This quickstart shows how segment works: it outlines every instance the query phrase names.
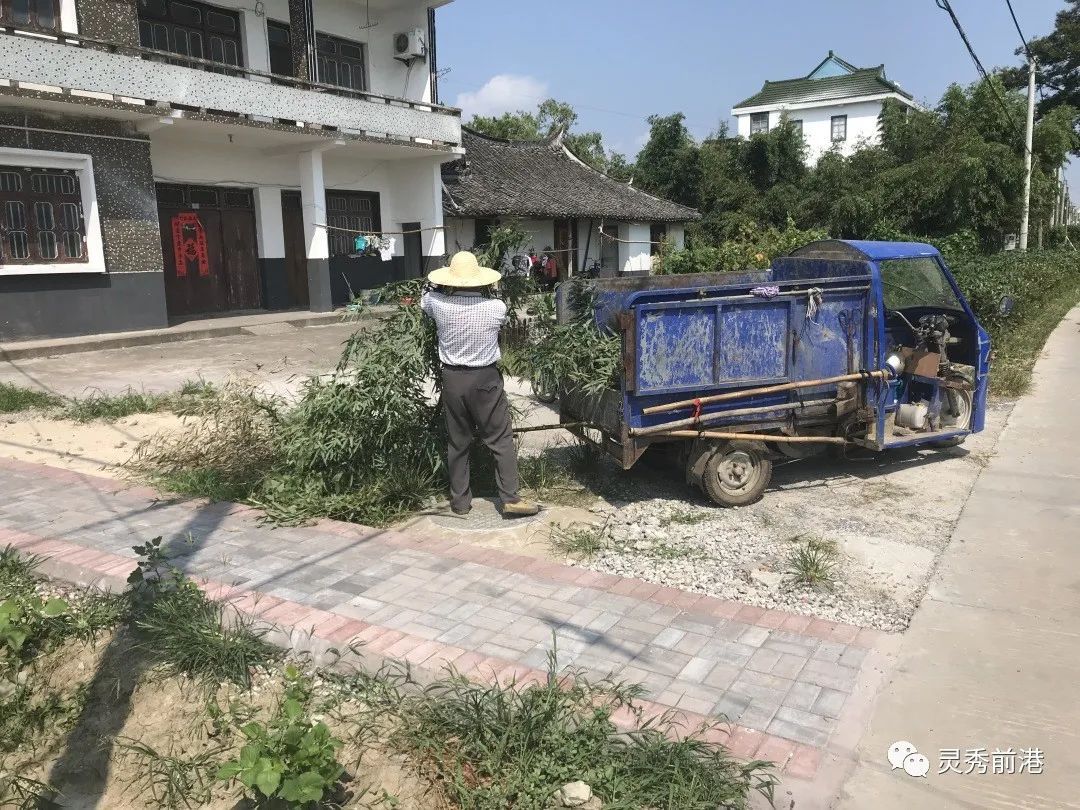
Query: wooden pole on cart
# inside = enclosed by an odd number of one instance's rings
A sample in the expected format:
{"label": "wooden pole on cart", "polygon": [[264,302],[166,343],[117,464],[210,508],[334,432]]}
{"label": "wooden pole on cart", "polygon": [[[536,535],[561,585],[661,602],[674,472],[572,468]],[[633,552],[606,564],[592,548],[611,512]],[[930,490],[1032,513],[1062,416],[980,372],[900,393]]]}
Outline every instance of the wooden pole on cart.
{"label": "wooden pole on cart", "polygon": [[632,428],[629,433],[635,437],[652,435],[670,430],[697,425],[702,425],[708,422],[728,418],[780,411],[793,410],[801,408],[823,406],[836,404],[837,399],[826,399],[812,400],[728,410],[705,415],[676,420],[652,426],[640,428]]}
{"label": "wooden pole on cart", "polygon": [[748,433],[735,433],[711,431],[674,430],[656,436],[653,438],[704,438],[730,440],[761,441],[785,443],[811,443],[848,444],[847,440],[841,437],[821,436],[794,436]]}
{"label": "wooden pole on cart", "polygon": [[875,371],[860,372],[813,380],[795,382],[742,390],[648,407],[641,412],[646,415],[719,402],[759,395],[774,393],[835,383],[859,380],[869,378],[884,378],[891,375],[891,370],[883,369]]}

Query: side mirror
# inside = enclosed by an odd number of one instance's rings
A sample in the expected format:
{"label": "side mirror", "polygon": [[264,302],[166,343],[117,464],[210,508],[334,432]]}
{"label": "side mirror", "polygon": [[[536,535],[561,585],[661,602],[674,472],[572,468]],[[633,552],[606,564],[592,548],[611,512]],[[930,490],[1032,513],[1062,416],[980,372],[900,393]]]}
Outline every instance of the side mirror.
{"label": "side mirror", "polygon": [[1010,295],[1005,295],[1000,299],[999,306],[999,314],[1003,317],[1007,317],[1011,314],[1015,307],[1015,299]]}

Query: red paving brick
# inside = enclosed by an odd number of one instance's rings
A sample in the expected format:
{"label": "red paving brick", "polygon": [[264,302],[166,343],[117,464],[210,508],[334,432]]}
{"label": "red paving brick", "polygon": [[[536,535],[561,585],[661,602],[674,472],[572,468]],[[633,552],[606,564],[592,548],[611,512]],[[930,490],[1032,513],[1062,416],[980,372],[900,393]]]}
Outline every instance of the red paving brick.
{"label": "red paving brick", "polygon": [[796,748],[784,771],[786,776],[807,780],[811,780],[816,776],[824,754],[821,749],[800,744]]}

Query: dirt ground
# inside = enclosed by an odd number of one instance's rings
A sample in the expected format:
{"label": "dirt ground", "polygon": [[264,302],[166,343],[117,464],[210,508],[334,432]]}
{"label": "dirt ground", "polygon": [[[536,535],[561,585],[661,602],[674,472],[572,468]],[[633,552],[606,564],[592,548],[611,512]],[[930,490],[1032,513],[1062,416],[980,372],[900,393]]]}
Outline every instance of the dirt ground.
{"label": "dirt ground", "polygon": [[[64,729],[53,727],[32,746],[20,751],[4,764],[18,774],[50,783],[61,792],[54,805],[69,810],[141,810],[164,806],[146,781],[145,761],[125,746],[137,742],[164,756],[188,758],[210,751],[214,763],[224,762],[238,753],[236,741],[241,735],[215,729],[206,707],[211,701],[227,711],[234,699],[259,713],[254,717],[265,722],[283,696],[280,672],[257,672],[250,693],[228,684],[209,686],[140,665],[127,631],[105,634],[94,643],[78,643],[37,659],[32,666],[40,700],[53,696],[78,709],[81,692],[86,698]],[[357,711],[347,701],[323,717],[333,734],[346,743],[338,758],[346,767],[353,796],[343,807],[394,808],[401,810],[446,810],[447,802],[412,770],[402,758],[381,752],[377,746],[356,744],[357,728],[346,719]],[[247,808],[235,788],[214,785],[211,802],[192,805],[214,810]],[[217,765],[207,771],[212,782]]]}

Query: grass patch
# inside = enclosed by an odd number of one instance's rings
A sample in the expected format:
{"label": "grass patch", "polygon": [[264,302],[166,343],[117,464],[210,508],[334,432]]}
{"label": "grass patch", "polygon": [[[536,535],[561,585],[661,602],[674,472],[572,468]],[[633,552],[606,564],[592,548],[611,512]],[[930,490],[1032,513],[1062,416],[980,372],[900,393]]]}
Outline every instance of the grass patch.
{"label": "grass patch", "polygon": [[771,800],[775,781],[764,762],[738,763],[725,750],[681,729],[677,739],[671,739],[672,721],[667,716],[645,723],[629,735],[621,734],[610,719],[616,710],[632,705],[641,688],[610,681],[592,682],[579,673],[558,674],[553,652],[546,681],[538,684],[479,686],[454,676],[404,698],[392,744],[418,761],[424,771],[442,783],[455,806],[468,810],[484,810],[511,807],[521,810],[540,810],[547,807],[553,792],[567,782],[581,780],[589,784],[608,810],[713,810],[718,807],[746,808],[750,791],[758,790]]}
{"label": "grass patch", "polygon": [[210,803],[215,774],[219,765],[218,758],[223,750],[218,746],[186,755],[181,751],[171,750],[167,753],[161,754],[151,746],[130,738],[118,738],[114,743],[123,756],[133,764],[136,774],[130,786],[141,794],[150,796],[154,801],[154,806],[174,810],[203,806]]}
{"label": "grass patch", "polygon": [[172,674],[183,674],[210,685],[228,681],[246,689],[251,687],[252,671],[267,667],[282,656],[281,651],[264,640],[265,632],[256,628],[254,620],[241,614],[226,617],[222,603],[208,599],[196,585],[168,562],[168,554],[162,547],[161,538],[157,537],[134,550],[141,556],[138,567],[129,577],[133,622],[139,636],[134,649],[161,663]]}
{"label": "grass patch", "polygon": [[579,523],[566,526],[558,524],[551,524],[549,531],[549,544],[554,552],[570,557],[585,559],[591,558],[606,548],[607,542],[604,533],[604,527]]}
{"label": "grass patch", "polygon": [[817,538],[810,538],[797,544],[787,559],[787,573],[793,575],[794,581],[805,586],[814,587],[830,588],[834,585],[840,558],[839,552],[834,541]]}
{"label": "grass patch", "polygon": [[0,413],[13,413],[31,410],[40,410],[56,407],[62,403],[62,399],[50,393],[18,386],[8,383],[0,382]]}
{"label": "grass patch", "polygon": [[1065,316],[1080,300],[1080,281],[1073,280],[1062,288],[1057,295],[1052,296],[1040,307],[1027,313],[1025,318],[1014,321],[1005,321],[999,328],[993,338],[994,359],[991,375],[991,392],[999,397],[1016,398],[1030,390],[1033,368],[1049,336]]}
{"label": "grass patch", "polygon": [[172,401],[172,396],[165,394],[153,394],[129,389],[121,394],[107,394],[103,392],[94,392],[85,397],[73,399],[66,404],[59,413],[58,417],[84,423],[100,420],[111,421],[137,414],[154,413],[168,409]]}
{"label": "grass patch", "polygon": [[710,519],[711,515],[705,512],[685,510],[676,510],[668,515],[660,521],[660,526],[679,525],[685,525],[690,526],[700,524]]}

